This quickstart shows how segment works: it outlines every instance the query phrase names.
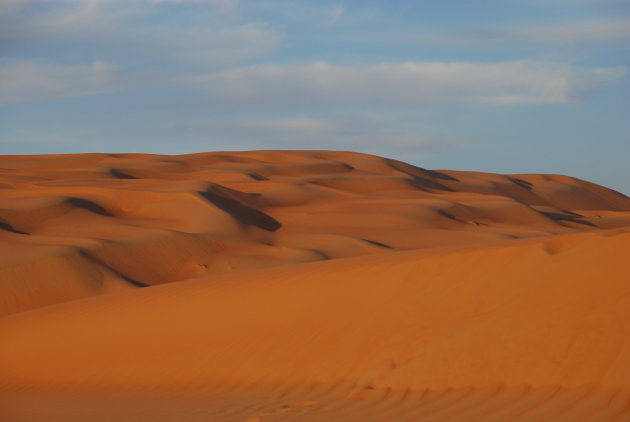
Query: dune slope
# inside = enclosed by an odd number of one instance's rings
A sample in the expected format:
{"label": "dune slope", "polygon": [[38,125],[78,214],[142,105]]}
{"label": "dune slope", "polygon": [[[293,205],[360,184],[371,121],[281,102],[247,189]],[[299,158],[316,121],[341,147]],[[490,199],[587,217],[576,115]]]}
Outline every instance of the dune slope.
{"label": "dune slope", "polygon": [[[507,245],[430,254],[413,252],[281,267],[261,271],[204,278],[77,301],[5,317],[0,322],[0,329],[5,343],[0,354],[0,367],[8,397],[34,397],[56,410],[65,397],[67,409],[77,405],[67,402],[78,390],[88,403],[121,402],[121,406],[134,407],[135,398],[175,396],[168,413],[177,414],[178,400],[202,403],[207,395],[220,403],[201,405],[203,418],[216,411],[234,412],[244,420],[264,414],[264,420],[278,420],[291,407],[299,407],[300,420],[336,420],[343,415],[353,420],[366,412],[379,421],[385,416],[372,412],[400,412],[401,420],[433,412],[436,407],[444,414],[498,412],[497,420],[518,420],[521,410],[532,421],[531,413],[555,418],[579,408],[596,414],[591,421],[630,417],[628,397],[630,390],[630,293],[628,251],[630,231],[618,231],[565,236],[543,241],[527,240]],[[19,416],[32,412],[13,399],[6,406]],[[292,402],[319,403],[302,408]],[[86,416],[95,408],[83,404]]]}
{"label": "dune slope", "polygon": [[0,421],[331,421],[630,421],[630,200],[619,193],[577,179],[550,175],[504,175],[426,170],[383,158],[353,153],[260,151],[236,153],[211,153],[169,157],[145,155],[102,155],[2,157],[0,167],[5,170],[0,207],[3,252],[0,279],[4,315],[0,320]]}
{"label": "dune slope", "polygon": [[358,153],[315,151],[257,151],[232,153],[208,153],[174,156],[135,154],[91,154],[56,156],[0,156],[0,315],[110,292],[206,276],[274,266],[405,250],[492,243],[512,239],[572,233],[625,226],[630,223],[630,199],[606,188],[561,175],[501,175],[480,173],[426,170],[397,161]]}

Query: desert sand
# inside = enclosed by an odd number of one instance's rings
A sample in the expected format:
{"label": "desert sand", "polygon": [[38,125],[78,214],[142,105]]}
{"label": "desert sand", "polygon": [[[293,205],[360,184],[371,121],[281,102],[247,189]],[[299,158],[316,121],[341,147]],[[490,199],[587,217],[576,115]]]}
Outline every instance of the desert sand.
{"label": "desert sand", "polygon": [[246,422],[287,421],[630,421],[630,197],[598,185],[563,175],[497,174],[420,168],[398,161],[360,153],[321,151],[252,151],[204,153],[174,156],[139,154],[0,156],[0,421],[223,421]]}

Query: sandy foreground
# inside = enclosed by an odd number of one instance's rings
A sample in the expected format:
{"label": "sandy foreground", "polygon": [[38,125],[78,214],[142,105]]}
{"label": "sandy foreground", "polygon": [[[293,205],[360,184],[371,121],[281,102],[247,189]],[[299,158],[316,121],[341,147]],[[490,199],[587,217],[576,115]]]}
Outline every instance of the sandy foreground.
{"label": "sandy foreground", "polygon": [[630,421],[630,198],[601,186],[562,175],[510,175],[423,169],[393,160],[359,153],[320,151],[255,151],[205,153],[174,156],[139,154],[97,154],[0,157],[0,421],[223,421],[246,422],[287,421]]}

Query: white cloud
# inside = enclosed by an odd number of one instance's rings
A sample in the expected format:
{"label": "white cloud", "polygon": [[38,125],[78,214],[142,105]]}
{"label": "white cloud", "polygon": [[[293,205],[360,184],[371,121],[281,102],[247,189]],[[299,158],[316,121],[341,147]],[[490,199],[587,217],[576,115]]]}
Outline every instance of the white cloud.
{"label": "white cloud", "polygon": [[[184,74],[202,69],[207,72],[241,65],[269,57],[276,50],[282,35],[262,22],[245,22],[239,18],[233,19],[228,10],[239,6],[236,0],[8,0],[0,0],[0,5],[11,6],[49,3],[50,7],[32,7],[20,11],[0,9],[0,45],[16,51],[26,51],[37,42],[46,41],[46,51],[38,51],[28,59],[21,53],[15,60],[6,59],[0,63],[0,103],[43,100],[53,98],[87,95],[109,92],[113,89],[114,67],[106,63],[121,63],[120,69],[116,72],[117,90],[168,89],[166,82],[175,74]],[[177,19],[163,19],[168,11],[152,4],[183,1],[208,4],[211,9],[189,9]],[[64,65],[51,63],[72,61],[81,55],[87,63],[97,60],[90,65]],[[190,19],[201,14],[204,19]]]}
{"label": "white cloud", "polygon": [[408,106],[442,103],[480,103],[498,105],[526,103],[565,103],[580,100],[583,93],[590,92],[612,82],[626,74],[624,67],[598,68],[577,68],[563,64],[529,61],[512,61],[503,63],[426,62],[384,63],[367,65],[341,66],[321,62],[299,65],[269,65],[237,68],[187,79],[188,83],[205,90],[217,101],[223,101],[241,106],[281,108],[300,106],[348,105],[352,104]]}
{"label": "white cloud", "polygon": [[29,101],[102,94],[115,92],[117,87],[114,82],[115,65],[97,61],[89,65],[62,65],[32,62],[18,62],[0,66],[0,104]]}

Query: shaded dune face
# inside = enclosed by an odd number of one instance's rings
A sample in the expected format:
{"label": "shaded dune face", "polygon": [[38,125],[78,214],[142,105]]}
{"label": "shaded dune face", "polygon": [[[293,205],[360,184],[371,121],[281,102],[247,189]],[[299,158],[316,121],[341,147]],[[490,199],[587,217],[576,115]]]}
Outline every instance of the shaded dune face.
{"label": "shaded dune face", "polygon": [[0,248],[3,252],[0,267],[0,314],[8,314],[64,301],[118,290],[183,280],[196,277],[287,264],[405,250],[490,243],[503,240],[580,232],[622,226],[629,220],[630,200],[614,191],[573,178],[551,175],[501,175],[480,173],[427,170],[394,160],[356,153],[315,151],[258,151],[164,156],[141,154],[91,154],[56,156],[0,157]]}
{"label": "shaded dune face", "polygon": [[97,154],[0,157],[0,381],[0,421],[248,421],[629,421],[630,413],[630,198],[604,187],[562,175],[505,175],[419,168],[396,160],[349,152],[311,151],[248,151],[167,156],[144,154]]}

